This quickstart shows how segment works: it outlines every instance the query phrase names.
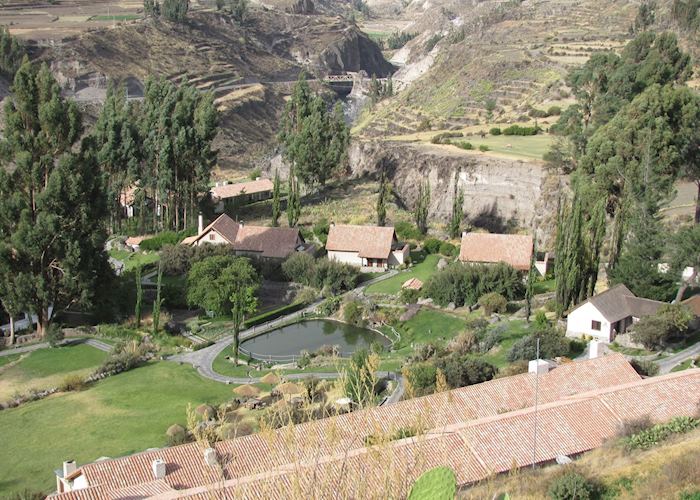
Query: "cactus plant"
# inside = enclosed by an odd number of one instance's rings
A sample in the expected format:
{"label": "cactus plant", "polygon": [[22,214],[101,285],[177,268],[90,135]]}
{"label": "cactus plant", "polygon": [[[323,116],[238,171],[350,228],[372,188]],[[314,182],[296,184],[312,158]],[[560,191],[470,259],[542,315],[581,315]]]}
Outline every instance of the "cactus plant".
{"label": "cactus plant", "polygon": [[456,479],[454,471],[447,467],[436,467],[422,474],[416,481],[411,489],[409,500],[452,500],[455,498],[456,486]]}

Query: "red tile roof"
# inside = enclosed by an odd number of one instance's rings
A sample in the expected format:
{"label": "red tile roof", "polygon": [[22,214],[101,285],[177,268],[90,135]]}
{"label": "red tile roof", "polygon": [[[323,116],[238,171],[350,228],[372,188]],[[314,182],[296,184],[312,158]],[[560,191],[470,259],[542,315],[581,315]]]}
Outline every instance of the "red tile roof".
{"label": "red tile roof", "polygon": [[481,263],[495,263],[504,262],[519,270],[526,271],[530,268],[533,246],[532,236],[526,235],[494,234],[469,232],[463,234],[461,242],[459,259],[464,262]]}
{"label": "red tile roof", "polygon": [[700,294],[690,297],[681,303],[688,307],[695,316],[700,316]]}
{"label": "red tile roof", "polygon": [[256,253],[264,257],[279,258],[284,258],[293,253],[302,241],[298,228],[289,228],[254,226],[240,224],[227,215],[223,214],[204,229],[201,234],[193,238],[187,239],[188,244],[194,244],[211,231],[215,231],[231,244],[236,251]]}
{"label": "red tile roof", "polygon": [[273,182],[268,179],[257,179],[259,180],[252,181],[213,187],[210,191],[216,198],[221,199],[231,198],[245,194],[252,194],[262,192],[273,191]]}
{"label": "red tile roof", "polygon": [[[534,404],[534,374],[525,373],[441,393],[307,423],[276,432],[269,436],[258,434],[217,443],[216,448],[221,454],[236,458],[226,469],[227,478],[232,479],[263,474],[293,460],[307,461],[319,456],[345,455],[349,450],[364,449],[366,437],[418,425],[425,429],[437,429],[528,408]],[[153,460],[160,458],[166,462],[165,482],[175,489],[197,488],[208,483],[202,451],[196,443],[183,445],[85,465],[79,469],[86,476],[89,485],[99,485],[109,491],[153,481],[151,466]],[[640,380],[639,376],[620,354],[615,353],[605,357],[561,365],[539,377],[539,402],[545,404],[585,392]],[[470,470],[478,469],[471,456],[461,467]],[[330,442],[326,437],[330,435],[334,436]]]}
{"label": "red tile roof", "polygon": [[414,290],[419,290],[423,287],[423,282],[420,280],[416,278],[412,278],[403,283],[402,288]]}
{"label": "red tile roof", "polygon": [[325,248],[330,251],[357,252],[361,258],[370,258],[387,259],[391,253],[392,245],[396,238],[394,228],[392,227],[347,225],[334,225],[330,227]]}

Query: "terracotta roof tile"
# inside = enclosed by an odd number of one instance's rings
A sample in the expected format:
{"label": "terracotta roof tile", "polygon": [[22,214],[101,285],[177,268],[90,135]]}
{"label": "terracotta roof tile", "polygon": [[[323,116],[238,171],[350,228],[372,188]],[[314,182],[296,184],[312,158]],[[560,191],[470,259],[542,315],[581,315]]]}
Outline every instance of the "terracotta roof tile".
{"label": "terracotta roof tile", "polygon": [[698,294],[689,298],[682,302],[682,303],[688,307],[695,316],[700,316],[700,294]]}
{"label": "terracotta roof tile", "polygon": [[218,199],[223,199],[235,197],[244,194],[251,194],[273,190],[273,182],[268,179],[260,179],[258,180],[220,186],[211,188],[210,192]]}
{"label": "terracotta roof tile", "polygon": [[357,252],[361,258],[376,258],[385,259],[389,257],[395,237],[394,227],[368,226],[346,225],[334,225],[330,227],[325,249],[332,251]]}
{"label": "terracotta roof tile", "polygon": [[533,240],[531,235],[494,234],[469,232],[463,234],[461,242],[459,259],[464,262],[483,263],[495,263],[504,262],[519,270],[527,271],[530,267],[533,247]]}

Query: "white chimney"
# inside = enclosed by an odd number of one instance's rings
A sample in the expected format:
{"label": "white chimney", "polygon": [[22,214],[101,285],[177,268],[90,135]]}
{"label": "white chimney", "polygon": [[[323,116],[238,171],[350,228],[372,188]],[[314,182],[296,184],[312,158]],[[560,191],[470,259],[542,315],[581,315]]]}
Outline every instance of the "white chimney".
{"label": "white chimney", "polygon": [[211,467],[214,467],[219,465],[217,454],[216,450],[212,448],[206,448],[204,451],[204,457],[205,463]]}
{"label": "white chimney", "polygon": [[600,346],[599,341],[595,340],[591,340],[589,344],[589,359],[593,359],[598,357],[601,353],[599,352]]}
{"label": "white chimney", "polygon": [[528,366],[528,373],[543,374],[547,373],[550,369],[550,364],[546,360],[540,359],[536,359],[538,360],[533,360],[529,361]]}
{"label": "white chimney", "polygon": [[198,235],[201,235],[203,232],[204,227],[203,222],[203,215],[200,213],[199,212],[198,219]]}
{"label": "white chimney", "polygon": [[63,477],[65,478],[77,470],[77,465],[75,460],[71,460],[67,461],[63,461]]}
{"label": "white chimney", "polygon": [[166,475],[166,462],[162,459],[157,459],[152,462],[152,466],[153,474],[155,479],[164,479]]}

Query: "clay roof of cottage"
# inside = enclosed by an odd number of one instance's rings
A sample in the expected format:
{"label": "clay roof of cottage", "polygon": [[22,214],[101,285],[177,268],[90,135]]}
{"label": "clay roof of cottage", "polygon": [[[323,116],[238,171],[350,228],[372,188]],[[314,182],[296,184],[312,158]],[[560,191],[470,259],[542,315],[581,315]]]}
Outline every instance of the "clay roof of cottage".
{"label": "clay roof of cottage", "polygon": [[[158,498],[211,498],[213,488],[227,498],[287,498],[291,491],[313,491],[318,498],[335,498],[339,490],[363,499],[380,488],[390,488],[398,497],[405,496],[412,482],[424,471],[441,464],[454,469],[459,485],[466,485],[512,469],[514,464],[520,467],[533,463],[534,395],[534,374],[522,374],[464,388],[326,419],[275,431],[269,436],[253,435],[214,444],[220,456],[236,457],[225,465],[225,481],[209,480],[200,445],[193,443],[86,465],[80,468],[95,495],[78,498],[121,498],[112,493],[153,482],[151,462],[159,457],[166,461],[165,483],[176,491],[164,491]],[[647,416],[658,423],[679,415],[693,415],[700,400],[700,368],[642,380],[620,354],[600,358],[562,365],[539,377],[540,404],[537,409],[538,443],[534,463],[550,462],[560,455],[574,455],[600,446],[615,435],[624,421]],[[422,418],[424,433],[376,447],[366,447],[365,437],[381,433],[390,433],[418,422]],[[78,497],[59,495],[61,499]]]}
{"label": "clay roof of cottage", "polygon": [[286,228],[243,225],[235,221],[226,214],[222,214],[195,237],[183,240],[183,244],[194,244],[211,231],[215,231],[231,244],[235,250],[256,253],[264,257],[283,258],[291,254],[302,240],[298,228]]}
{"label": "clay roof of cottage", "polygon": [[253,194],[261,192],[273,191],[273,182],[268,179],[260,179],[252,181],[213,187],[210,191],[215,198],[224,199],[235,197],[244,194]]}
{"label": "clay roof of cottage", "polygon": [[[313,462],[320,457],[328,457],[329,467],[336,467],[333,457],[351,452],[356,458],[358,469],[377,475],[379,471],[370,470],[363,456],[367,455],[366,438],[379,433],[388,433],[418,425],[425,429],[439,430],[451,426],[464,426],[468,422],[494,418],[532,406],[535,398],[535,374],[524,373],[462,388],[311,422],[275,432],[272,436],[257,434],[216,443],[218,453],[237,458],[225,467],[227,479],[241,479],[264,475],[289,462],[290,457]],[[205,487],[208,483],[202,450],[197,443],[182,445],[84,465],[79,469],[85,476],[90,486],[98,486],[111,491],[154,481],[151,463],[159,458],[166,462],[166,483],[177,490]],[[621,354],[616,353],[597,359],[562,364],[539,377],[539,403],[544,405],[603,388],[637,382],[642,380]],[[453,445],[449,462],[457,470],[462,470],[465,480],[484,476],[483,457],[469,454],[458,435],[444,436],[445,442],[432,440],[419,446],[400,448],[410,466],[411,458],[423,453],[430,453],[435,464],[444,459],[439,451],[446,445]],[[469,438],[485,440],[484,447],[495,446],[495,428]],[[256,487],[260,496],[267,490]]]}
{"label": "clay roof of cottage", "polygon": [[395,239],[395,231],[393,227],[370,226],[346,225],[332,225],[329,230],[326,246],[327,251],[357,252],[361,258],[370,258],[387,259],[390,255],[393,243]]}
{"label": "clay roof of cottage", "polygon": [[519,270],[526,271],[530,269],[533,246],[533,237],[528,235],[494,234],[469,232],[462,235],[459,259],[464,262],[483,263],[496,263],[503,262]]}
{"label": "clay roof of cottage", "polygon": [[423,282],[420,280],[416,278],[412,278],[403,283],[402,288],[415,290],[419,290],[423,287]]}
{"label": "clay roof of cottage", "polygon": [[700,316],[700,293],[687,299],[681,303],[688,307],[695,316]]}
{"label": "clay roof of cottage", "polygon": [[608,322],[615,322],[628,317],[632,317],[639,318],[655,314],[659,307],[664,304],[663,302],[637,297],[623,284],[618,284],[603,292],[591,297],[577,306],[574,311],[587,303],[591,303],[603,316]]}

